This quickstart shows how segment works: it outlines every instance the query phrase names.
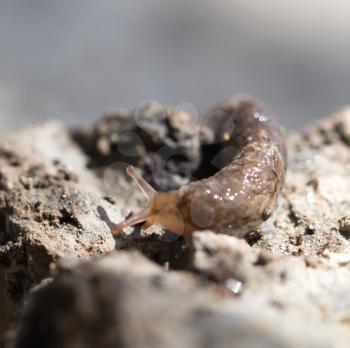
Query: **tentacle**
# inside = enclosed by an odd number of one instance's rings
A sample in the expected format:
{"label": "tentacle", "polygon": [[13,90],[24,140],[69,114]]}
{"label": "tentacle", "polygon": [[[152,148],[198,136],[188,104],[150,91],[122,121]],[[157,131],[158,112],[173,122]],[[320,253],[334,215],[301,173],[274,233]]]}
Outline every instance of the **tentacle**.
{"label": "tentacle", "polygon": [[144,209],[126,219],[122,222],[113,226],[112,229],[112,234],[115,235],[121,232],[124,228],[146,221],[152,214],[151,215],[151,210],[148,208],[144,208]]}
{"label": "tentacle", "polygon": [[157,192],[137,171],[134,167],[130,165],[130,166],[127,167],[127,172],[130,177],[136,182],[144,194],[147,198],[149,200],[154,197]]}
{"label": "tentacle", "polygon": [[[133,215],[126,219],[122,222],[113,226],[112,229],[112,234],[115,235],[121,232],[125,228],[145,221],[149,219],[152,213],[150,208],[146,207],[137,213]],[[149,183],[147,183],[133,166],[128,166],[127,171],[128,175],[136,182],[142,191],[149,201],[158,193]]]}

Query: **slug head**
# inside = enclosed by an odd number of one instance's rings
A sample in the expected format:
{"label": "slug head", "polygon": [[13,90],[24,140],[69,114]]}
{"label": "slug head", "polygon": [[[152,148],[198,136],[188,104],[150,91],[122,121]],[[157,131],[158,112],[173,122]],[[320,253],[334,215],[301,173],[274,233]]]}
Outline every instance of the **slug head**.
{"label": "slug head", "polygon": [[113,235],[120,233],[124,228],[135,225],[139,223],[145,222],[145,226],[148,227],[155,224],[159,224],[170,231],[180,235],[187,235],[191,227],[186,222],[180,208],[178,208],[180,199],[180,195],[179,191],[162,192],[158,192],[151,187],[141,176],[134,167],[129,166],[126,171],[138,185],[148,199],[148,202],[145,208],[126,219],[112,228]]}

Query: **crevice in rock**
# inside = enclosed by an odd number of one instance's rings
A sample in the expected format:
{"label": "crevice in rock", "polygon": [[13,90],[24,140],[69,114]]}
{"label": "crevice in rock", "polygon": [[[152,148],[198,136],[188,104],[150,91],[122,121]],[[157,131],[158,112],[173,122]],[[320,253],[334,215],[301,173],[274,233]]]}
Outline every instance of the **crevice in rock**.
{"label": "crevice in rock", "polygon": [[0,210],[0,245],[4,245],[7,241],[7,237],[6,228],[7,228],[6,215],[2,212]]}
{"label": "crevice in rock", "polygon": [[162,266],[168,267],[169,269],[180,270],[188,270],[190,261],[191,250],[190,245],[181,238],[181,237],[176,240],[170,241],[163,240],[158,235],[142,236],[139,230],[129,235],[121,235],[116,238],[116,250],[139,250],[144,256]]}
{"label": "crevice in rock", "polygon": [[78,219],[71,213],[66,209],[61,209],[60,212],[61,216],[59,218],[59,223],[63,225],[71,225],[78,228],[81,228],[81,225]]}

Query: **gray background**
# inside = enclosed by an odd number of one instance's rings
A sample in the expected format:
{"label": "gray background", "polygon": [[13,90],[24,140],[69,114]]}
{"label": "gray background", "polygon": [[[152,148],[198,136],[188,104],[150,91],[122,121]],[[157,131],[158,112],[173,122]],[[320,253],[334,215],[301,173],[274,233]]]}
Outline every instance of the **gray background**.
{"label": "gray background", "polygon": [[238,93],[249,93],[257,96],[266,102],[285,125],[298,129],[312,120],[324,116],[349,102],[350,64],[350,2],[346,0],[296,0],[292,1],[270,0],[212,0],[146,0],[142,1],[100,0],[0,0],[0,110],[1,130],[50,118],[59,118],[74,124],[88,123],[106,111],[121,106],[130,108],[147,99],[156,99],[172,105],[190,102],[201,112],[223,97]]}

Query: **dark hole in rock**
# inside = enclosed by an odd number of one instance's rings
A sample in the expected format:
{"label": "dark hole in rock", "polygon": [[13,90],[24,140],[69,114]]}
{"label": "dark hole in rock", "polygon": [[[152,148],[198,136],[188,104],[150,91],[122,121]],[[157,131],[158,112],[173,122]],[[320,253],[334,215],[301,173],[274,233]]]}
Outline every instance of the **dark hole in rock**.
{"label": "dark hole in rock", "polygon": [[288,214],[288,217],[290,220],[294,225],[294,226],[298,226],[300,223],[300,219],[295,213],[290,206],[290,210]]}
{"label": "dark hole in rock", "polygon": [[6,243],[7,241],[6,221],[6,217],[1,211],[0,213],[0,245],[2,245]]}
{"label": "dark hole in rock", "polygon": [[350,230],[341,230],[339,231],[340,233],[345,239],[350,240]]}
{"label": "dark hole in rock", "polygon": [[305,230],[305,234],[307,235],[311,235],[315,234],[315,230],[313,228],[307,227]]}
{"label": "dark hole in rock", "polygon": [[79,228],[80,226],[80,224],[76,217],[65,209],[62,209],[60,210],[61,216],[59,219],[59,223],[62,224],[68,224]]}
{"label": "dark hole in rock", "polygon": [[252,246],[256,244],[261,238],[262,236],[261,232],[257,231],[251,231],[253,232],[249,232],[245,238],[245,239],[250,246]]}
{"label": "dark hole in rock", "polygon": [[222,163],[218,168],[218,164],[213,164],[213,160],[216,156],[223,148],[223,143],[216,143],[214,144],[208,144],[202,145],[201,150],[202,158],[198,167],[193,173],[193,177],[197,180],[200,180],[211,176],[218,172],[226,163]]}
{"label": "dark hole in rock", "polygon": [[116,249],[129,250],[135,249],[143,253],[143,255],[162,266],[170,267],[168,268],[179,270],[188,268],[190,263],[191,251],[189,246],[181,237],[176,240],[168,241],[162,237],[161,238],[153,235],[144,237],[139,232],[126,236],[119,236],[116,240]]}
{"label": "dark hole in rock", "polygon": [[339,220],[339,231],[342,236],[347,239],[350,239],[350,220],[348,216],[345,216]]}
{"label": "dark hole in rock", "polygon": [[150,255],[146,251],[142,253],[153,261],[163,266],[167,266],[173,270],[179,270],[188,269],[190,257],[190,253],[189,248],[187,248],[182,240],[177,242],[168,243],[167,247],[163,244],[157,251]]}

